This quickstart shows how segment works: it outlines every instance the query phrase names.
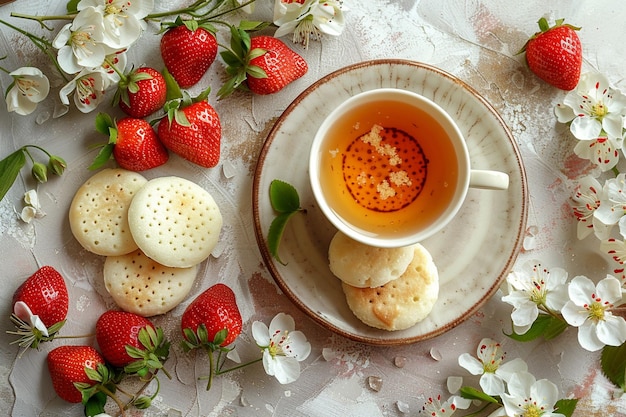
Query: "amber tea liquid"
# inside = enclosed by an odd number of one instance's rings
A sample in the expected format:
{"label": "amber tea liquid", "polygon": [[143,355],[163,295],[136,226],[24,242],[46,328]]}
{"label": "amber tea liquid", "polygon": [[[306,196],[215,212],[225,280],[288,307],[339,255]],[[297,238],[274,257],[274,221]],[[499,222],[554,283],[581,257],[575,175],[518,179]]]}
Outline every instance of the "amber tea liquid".
{"label": "amber tea liquid", "polygon": [[455,148],[445,131],[429,114],[408,104],[392,101],[377,101],[362,104],[343,115],[328,132],[328,140],[320,152],[320,184],[327,194],[328,205],[346,222],[363,231],[370,231],[372,235],[395,233],[408,234],[433,222],[446,209],[456,192],[459,175]]}

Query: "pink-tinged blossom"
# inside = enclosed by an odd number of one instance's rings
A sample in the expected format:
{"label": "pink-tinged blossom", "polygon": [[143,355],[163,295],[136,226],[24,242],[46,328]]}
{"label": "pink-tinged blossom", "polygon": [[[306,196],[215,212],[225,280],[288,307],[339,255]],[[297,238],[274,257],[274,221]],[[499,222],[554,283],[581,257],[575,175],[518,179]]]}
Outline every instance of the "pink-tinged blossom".
{"label": "pink-tinged blossom", "polygon": [[568,293],[570,300],[566,303],[561,312],[564,318],[571,326],[578,327],[578,341],[583,348],[590,351],[596,351],[607,345],[618,346],[626,341],[626,321],[621,317],[612,314],[611,309],[620,304],[622,299],[621,281],[610,275],[608,275],[596,285],[588,278],[584,276],[578,276],[572,279],[568,288]]}

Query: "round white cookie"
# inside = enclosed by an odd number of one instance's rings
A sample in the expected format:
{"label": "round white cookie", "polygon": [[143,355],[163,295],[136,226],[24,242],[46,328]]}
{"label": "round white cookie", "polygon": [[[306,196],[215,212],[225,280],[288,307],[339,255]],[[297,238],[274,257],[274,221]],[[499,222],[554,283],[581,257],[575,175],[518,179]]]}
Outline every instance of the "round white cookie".
{"label": "round white cookie", "polygon": [[328,252],[330,269],[332,273],[344,282],[352,286],[360,288],[373,287],[378,287],[401,276],[406,270],[413,257],[414,250],[413,246],[394,248],[381,248],[369,246],[352,239],[341,232],[337,232],[331,241]]}
{"label": "round white cookie", "polygon": [[141,316],[148,317],[166,313],[175,307],[185,299],[192,287],[196,277],[198,267],[194,266],[187,268],[174,268],[164,266],[147,257],[139,249],[131,253],[125,255],[106,258],[104,266],[104,280],[105,286],[115,302],[121,309]]}
{"label": "round white cookie", "polygon": [[222,218],[219,208],[211,195],[200,186],[184,178],[170,176],[151,179],[136,193],[129,207],[128,218],[131,233],[138,246],[148,257],[165,266],[184,268],[198,264],[206,259],[217,244],[222,225]]}
{"label": "round white cookie", "polygon": [[131,234],[128,222],[128,210],[133,197],[140,188],[147,183],[147,179],[138,173],[121,169],[103,169],[88,179],[75,193],[69,211],[69,220],[71,231],[79,243],[87,250],[96,254],[106,256],[114,256],[126,254],[138,248]]}
{"label": "round white cookie", "polygon": [[415,245],[413,259],[404,273],[397,279],[377,288],[357,288],[342,282],[342,286],[348,305],[357,318],[369,326],[390,331],[406,329],[421,321],[429,315],[438,297],[439,289],[439,280],[438,271],[429,252],[422,245]]}

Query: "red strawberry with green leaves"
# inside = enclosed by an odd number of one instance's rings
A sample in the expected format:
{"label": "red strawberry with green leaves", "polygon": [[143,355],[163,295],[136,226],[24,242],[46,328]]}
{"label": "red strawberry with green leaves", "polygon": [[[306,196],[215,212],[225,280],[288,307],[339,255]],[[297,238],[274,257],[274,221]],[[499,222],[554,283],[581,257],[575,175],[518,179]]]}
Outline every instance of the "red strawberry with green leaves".
{"label": "red strawberry with green leaves", "polygon": [[167,69],[177,82],[181,88],[188,88],[196,84],[204,75],[216,58],[218,45],[215,35],[215,28],[208,23],[200,23],[195,20],[183,20],[179,17],[162,36],[160,44],[161,55]]}
{"label": "red strawberry with green leaves", "polygon": [[107,114],[101,112],[96,118],[96,130],[109,136],[109,142],[104,145],[90,167],[93,170],[100,168],[113,156],[121,168],[133,171],[142,171],[154,168],[165,164],[169,158],[169,153],[157,136],[153,128],[146,120],[129,117],[116,122]]}
{"label": "red strawberry with green leaves", "polygon": [[526,61],[531,71],[544,81],[560,89],[569,91],[575,88],[579,81],[582,64],[582,48],[580,40],[576,32],[581,28],[563,23],[563,19],[557,20],[554,26],[550,27],[546,19],[542,17],[538,22],[541,31],[536,33],[529,39],[519,53],[526,52]]}
{"label": "red strawberry with green leaves", "polygon": [[96,322],[96,340],[103,356],[113,367],[123,368],[127,374],[136,374],[144,378],[148,373],[153,373],[157,370],[163,368],[163,364],[169,355],[169,342],[165,340],[163,332],[160,328],[156,328],[150,320],[146,318],[133,313],[123,311],[109,310],[102,314]]}
{"label": "red strawberry with green leaves", "polygon": [[183,347],[187,350],[202,347],[207,347],[212,351],[229,345],[238,337],[242,329],[242,319],[236,301],[235,295],[231,288],[224,284],[219,283],[212,286],[196,297],[183,313],[181,321],[181,328],[184,336]]}
{"label": "red strawberry with green leaves", "polygon": [[[106,380],[106,375],[103,379],[102,373],[109,374],[106,369],[105,360],[100,353],[90,346],[70,345],[63,345],[52,350],[48,353],[47,360],[48,369],[52,380],[53,387],[58,396],[64,400],[73,403],[79,403],[83,401],[83,394],[75,384],[78,384],[81,389],[88,389],[97,385],[100,381],[93,379],[97,373],[101,375],[97,379]],[[92,393],[88,392],[85,396],[90,397]]]}
{"label": "red strawberry with green leaves", "polygon": [[231,288],[224,284],[218,283],[208,288],[191,302],[184,312],[181,321],[181,328],[184,339],[181,344],[185,352],[195,349],[204,349],[209,355],[210,372],[207,378],[207,391],[211,388],[213,378],[217,373],[213,352],[218,351],[218,361],[221,354],[230,350],[227,346],[234,342],[241,332],[242,328],[242,318],[236,302],[235,295]]}
{"label": "red strawberry with green leaves", "polygon": [[143,118],[154,113],[162,108],[166,101],[167,90],[165,80],[160,72],[150,67],[141,67],[128,74],[123,76],[119,83],[114,99],[114,104],[116,104],[128,115],[135,118]]}
{"label": "red strawberry with green leaves", "polygon": [[67,316],[69,305],[69,299],[67,287],[64,279],[58,271],[51,266],[43,266],[21,284],[14,293],[12,300],[14,308],[14,314],[10,317],[18,330],[7,332],[20,337],[16,342],[22,347],[28,347],[37,348],[40,342],[51,340],[64,324]]}
{"label": "red strawberry with green leaves", "polygon": [[227,96],[245,83],[248,89],[257,94],[263,95],[276,93],[292,82],[303,76],[308,71],[308,66],[304,58],[289,48],[285,43],[278,39],[270,36],[258,36],[251,38],[247,32],[239,28],[231,27],[231,49],[224,50],[220,54],[227,65],[227,73],[232,77],[218,90],[218,97],[222,98]]}
{"label": "red strawberry with green leaves", "polygon": [[187,92],[183,92],[167,72],[165,76],[172,99],[166,103],[165,108],[168,116],[160,120],[157,130],[159,138],[167,149],[192,162],[203,167],[210,168],[216,166],[220,157],[221,135],[221,122],[218,114],[208,102],[209,88],[196,97],[192,99]]}

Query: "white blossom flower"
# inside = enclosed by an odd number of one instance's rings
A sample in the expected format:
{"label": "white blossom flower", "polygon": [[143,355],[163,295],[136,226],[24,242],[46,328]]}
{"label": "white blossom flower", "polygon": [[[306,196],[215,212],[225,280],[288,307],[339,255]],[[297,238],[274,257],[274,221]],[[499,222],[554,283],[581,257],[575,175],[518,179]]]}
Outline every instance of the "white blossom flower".
{"label": "white blossom flower", "polygon": [[[594,215],[599,221],[606,225],[614,225],[620,223],[626,222],[626,218],[623,217],[626,213],[626,174],[622,173],[616,177],[605,181],[601,197],[601,201],[599,207],[595,210]],[[624,227],[621,223],[619,227]]]}
{"label": "white blossom flower", "polygon": [[445,417],[453,415],[456,410],[461,409],[467,409],[471,404],[471,400],[463,398],[459,396],[452,396],[442,403],[440,395],[435,398],[428,398],[423,407],[423,411],[428,413],[428,415],[435,417]]}
{"label": "white blossom flower", "polygon": [[611,229],[611,225],[606,225],[599,220],[595,215],[596,210],[600,207],[603,187],[593,176],[589,175],[579,180],[575,187],[571,200],[571,206],[575,216],[578,220],[577,227],[577,235],[578,239],[583,239],[594,232],[597,237],[602,240],[608,238]]}
{"label": "white blossom flower", "polygon": [[74,91],[74,102],[77,108],[83,113],[87,113],[93,110],[104,100],[106,91],[112,81],[103,70],[93,70],[85,69],[76,75],[74,79],[64,86],[60,91],[60,98],[63,104],[68,105],[69,101],[68,96]]}
{"label": "white blossom flower", "polygon": [[506,412],[506,416],[517,417],[565,417],[563,414],[555,412],[555,405],[558,400],[558,388],[554,383],[546,379],[537,380],[533,375],[527,372],[513,374],[507,386],[508,392],[502,395],[502,399]]}
{"label": "white blossom flower", "polygon": [[618,138],[601,137],[591,140],[580,140],[576,145],[574,149],[575,154],[582,159],[587,159],[594,163],[604,172],[611,170],[616,166],[620,158],[619,150],[622,149],[623,138]]}
{"label": "white blossom flower", "polygon": [[345,24],[343,13],[347,9],[343,4],[343,0],[275,0],[274,9],[274,22],[278,27],[274,35],[276,37],[281,37],[293,32],[293,43],[300,43],[306,47],[311,37],[317,40],[324,34],[335,36],[339,36],[343,31]]}
{"label": "white blossom flower", "polygon": [[154,0],[81,0],[77,7],[79,11],[89,7],[94,7],[101,10],[103,14],[104,32],[103,42],[110,47],[114,49],[121,49],[126,48],[135,42],[140,37],[145,25],[143,19],[154,9]]}
{"label": "white blossom flower", "polygon": [[263,322],[257,321],[253,322],[252,327],[252,333],[256,343],[263,351],[263,365],[265,370],[268,375],[273,376],[282,384],[286,384],[294,381],[299,377],[300,371],[300,367],[299,362],[304,360],[309,356],[311,349],[311,345],[306,339],[305,335],[300,331],[295,331],[295,324],[294,320],[290,315],[283,313],[279,313],[271,320],[269,328]]}
{"label": "white blossom flower", "polygon": [[624,265],[626,262],[626,240],[618,240],[613,238],[609,238],[609,239],[602,241],[600,245],[600,249],[610,255],[614,261],[620,265],[613,269],[614,275],[620,279],[622,283],[622,286],[626,285],[626,270]]}
{"label": "white blossom flower", "polygon": [[48,95],[50,88],[49,80],[38,68],[30,67],[22,67],[8,74],[13,77],[13,82],[9,87],[6,96],[7,111],[11,112],[15,112],[20,115],[27,115],[33,112],[36,108],[38,103],[44,100]]}
{"label": "white blossom flower", "polygon": [[578,276],[572,279],[569,285],[568,292],[570,299],[565,305],[561,312],[568,324],[578,328],[578,341],[583,348],[590,351],[596,351],[607,345],[618,346],[626,341],[626,320],[619,316],[613,315],[610,310],[614,307],[614,303],[621,303],[622,298],[621,283],[617,278],[608,275],[596,285],[588,278],[584,276]]}
{"label": "white blossom flower", "polygon": [[489,338],[483,338],[477,348],[477,358],[472,356],[468,352],[460,355],[458,361],[459,365],[467,370],[473,375],[481,375],[479,383],[483,391],[489,395],[500,395],[505,391],[504,383],[508,381],[512,374],[516,372],[527,371],[527,364],[520,358],[516,358],[508,362],[504,363],[505,354],[500,344]]}
{"label": "white blossom flower", "polygon": [[619,138],[623,137],[624,118],[626,114],[626,96],[619,91],[610,87],[608,79],[604,75],[597,73],[585,73],[581,77],[578,85],[575,90],[568,92],[564,99],[563,103],[558,104],[555,109],[555,113],[559,122],[570,123],[570,130],[575,137],[581,140],[587,140],[596,139],[601,136],[606,136],[614,138]]}
{"label": "white blossom flower", "polygon": [[76,16],[71,23],[66,24],[59,32],[53,41],[53,46],[58,49],[58,54],[57,58],[60,66],[66,73],[73,74],[79,72],[85,67],[92,68],[101,66],[109,49],[106,45],[102,43],[103,39],[104,25],[102,11],[93,7],[89,7],[80,11]]}
{"label": "white blossom flower", "polygon": [[566,283],[567,279],[567,272],[561,268],[553,268],[548,270],[535,261],[529,261],[518,271],[514,271],[507,276],[507,281],[511,288],[510,294],[502,297],[502,301],[514,306],[511,316],[517,334],[525,334],[538,317],[539,309],[548,309],[552,311],[559,311],[568,300]]}

